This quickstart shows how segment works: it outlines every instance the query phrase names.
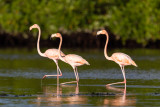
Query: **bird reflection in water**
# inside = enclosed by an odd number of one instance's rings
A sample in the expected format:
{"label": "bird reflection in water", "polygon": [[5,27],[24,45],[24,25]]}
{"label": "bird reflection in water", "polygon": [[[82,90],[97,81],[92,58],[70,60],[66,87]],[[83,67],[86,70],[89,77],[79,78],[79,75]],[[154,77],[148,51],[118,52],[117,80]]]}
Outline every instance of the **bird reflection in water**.
{"label": "bird reflection in water", "polygon": [[[74,84],[73,86],[69,85],[59,85],[59,78],[57,78],[57,87],[53,86],[44,86],[42,87],[43,91],[43,94],[45,95],[41,95],[37,97],[37,105],[40,106],[53,106],[65,104],[72,104],[70,105],[79,104],[86,104],[87,102],[87,98],[84,96],[79,96],[79,86],[77,85],[75,86]],[[74,90],[76,91],[73,91]]]}
{"label": "bird reflection in water", "polygon": [[109,90],[118,92],[122,92],[122,94],[118,94],[114,97],[116,98],[110,98],[108,97],[104,99],[104,105],[119,106],[128,106],[133,105],[131,106],[135,105],[136,101],[134,99],[136,98],[131,97],[127,99],[126,94],[126,84],[124,88],[124,89],[111,86],[106,86],[106,89]]}

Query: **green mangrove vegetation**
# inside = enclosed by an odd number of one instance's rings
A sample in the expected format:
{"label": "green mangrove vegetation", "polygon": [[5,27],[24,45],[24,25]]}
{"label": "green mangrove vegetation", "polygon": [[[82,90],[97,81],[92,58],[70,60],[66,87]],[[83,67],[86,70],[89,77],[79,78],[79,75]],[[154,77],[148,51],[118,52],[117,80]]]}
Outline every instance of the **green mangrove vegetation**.
{"label": "green mangrove vegetation", "polygon": [[[121,39],[124,45],[127,39],[134,40],[138,43],[142,43],[145,46],[149,40],[154,41],[160,39],[160,0],[47,0],[49,1],[43,0],[34,0],[30,1],[14,0],[0,0],[0,31],[1,35],[5,33],[9,34],[13,36],[22,36],[25,38],[29,38],[29,32],[28,30],[31,25],[35,23],[39,24],[43,30],[42,35],[43,33],[43,39],[47,39],[49,35],[55,32],[60,32],[64,34],[68,34],[76,32],[87,32],[91,34],[95,35],[95,31],[102,29],[106,29],[114,35],[115,35],[116,39]],[[37,32],[34,32],[35,36]]]}

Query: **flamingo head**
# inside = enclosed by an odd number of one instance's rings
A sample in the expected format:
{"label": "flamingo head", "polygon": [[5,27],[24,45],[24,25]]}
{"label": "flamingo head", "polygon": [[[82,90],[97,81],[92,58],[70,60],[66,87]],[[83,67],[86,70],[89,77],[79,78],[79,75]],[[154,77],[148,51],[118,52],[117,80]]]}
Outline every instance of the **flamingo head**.
{"label": "flamingo head", "polygon": [[106,30],[101,30],[97,32],[97,35],[104,34],[108,33],[107,32]]}
{"label": "flamingo head", "polygon": [[29,30],[32,30],[34,28],[38,28],[39,27],[38,24],[33,24],[35,25],[30,26]]}
{"label": "flamingo head", "polygon": [[61,34],[59,33],[54,33],[56,34],[52,34],[50,38],[56,37],[60,38],[61,36]]}

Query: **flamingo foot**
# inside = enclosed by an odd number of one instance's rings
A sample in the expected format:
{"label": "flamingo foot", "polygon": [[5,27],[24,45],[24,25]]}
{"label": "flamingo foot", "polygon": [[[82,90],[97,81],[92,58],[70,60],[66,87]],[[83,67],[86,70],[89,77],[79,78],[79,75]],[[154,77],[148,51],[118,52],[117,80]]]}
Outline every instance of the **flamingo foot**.
{"label": "flamingo foot", "polygon": [[48,76],[44,75],[42,79],[42,80],[46,77]]}
{"label": "flamingo foot", "polygon": [[70,82],[65,82],[60,84],[62,85],[70,83],[77,83],[78,85],[78,81],[72,81]]}
{"label": "flamingo foot", "polygon": [[124,84],[122,83],[126,84],[126,80],[122,81],[124,82],[119,82],[107,84],[106,86],[108,86],[116,84]]}

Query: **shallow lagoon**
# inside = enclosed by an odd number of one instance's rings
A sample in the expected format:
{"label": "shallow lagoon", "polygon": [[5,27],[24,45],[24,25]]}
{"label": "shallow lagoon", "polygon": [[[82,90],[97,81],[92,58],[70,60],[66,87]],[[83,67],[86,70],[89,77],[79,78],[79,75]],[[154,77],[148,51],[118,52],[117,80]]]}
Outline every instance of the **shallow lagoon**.
{"label": "shallow lagoon", "polygon": [[[115,85],[110,87],[106,87],[105,84],[109,83],[122,81],[123,77],[119,66],[115,63],[111,61],[106,60],[103,54],[103,50],[75,50],[67,49],[63,50],[64,54],[74,53],[80,55],[88,61],[91,65],[89,66],[85,65],[78,68],[80,80],[78,87],[76,84],[64,85],[57,85],[57,77],[49,77],[41,81],[41,78],[46,74],[56,74],[56,65],[52,60],[39,56],[36,50],[30,51],[23,49],[1,49],[0,54],[0,106],[64,106],[108,106],[160,106],[160,50],[143,49],[139,49],[133,50],[123,49],[119,50],[117,49],[113,50],[108,53],[110,55],[114,52],[123,52],[131,56],[133,60],[137,63],[138,67],[130,66],[125,67],[127,82],[126,92],[123,84]],[[63,76],[59,78],[59,83],[75,80],[74,73],[71,66],[60,61],[59,60],[59,65],[62,71]],[[42,49],[43,52],[46,49]]]}

